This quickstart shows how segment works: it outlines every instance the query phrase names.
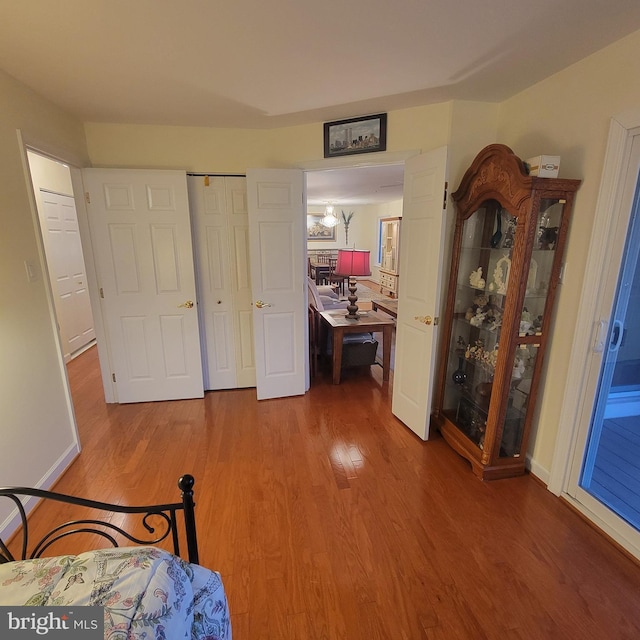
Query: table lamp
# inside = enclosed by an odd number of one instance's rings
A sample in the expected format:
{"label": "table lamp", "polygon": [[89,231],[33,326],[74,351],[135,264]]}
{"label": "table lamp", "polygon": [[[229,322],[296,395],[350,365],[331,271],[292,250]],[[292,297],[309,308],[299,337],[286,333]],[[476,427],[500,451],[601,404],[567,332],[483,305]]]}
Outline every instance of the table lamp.
{"label": "table lamp", "polygon": [[347,308],[346,318],[357,320],[359,317],[358,312],[356,291],[357,287],[356,276],[367,276],[371,275],[370,266],[370,252],[363,250],[346,250],[338,249],[337,262],[334,271],[335,275],[341,275],[349,278],[349,284],[348,286],[350,294],[348,298],[350,304]]}

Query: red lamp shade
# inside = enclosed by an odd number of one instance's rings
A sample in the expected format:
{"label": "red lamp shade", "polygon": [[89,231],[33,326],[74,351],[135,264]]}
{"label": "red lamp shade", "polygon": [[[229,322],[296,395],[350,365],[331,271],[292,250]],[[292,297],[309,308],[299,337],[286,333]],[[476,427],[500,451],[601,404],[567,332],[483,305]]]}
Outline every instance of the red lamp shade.
{"label": "red lamp shade", "polygon": [[337,261],[334,273],[338,275],[351,276],[367,276],[371,275],[370,266],[370,251],[360,250],[343,250],[338,250]]}

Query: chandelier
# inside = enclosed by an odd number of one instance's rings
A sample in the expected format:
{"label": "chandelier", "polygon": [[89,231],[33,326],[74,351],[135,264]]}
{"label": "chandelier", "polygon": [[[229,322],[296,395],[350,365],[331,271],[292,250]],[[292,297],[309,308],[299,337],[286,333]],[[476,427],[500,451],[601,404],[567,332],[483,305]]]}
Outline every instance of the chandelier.
{"label": "chandelier", "polygon": [[336,226],[339,222],[339,221],[334,212],[334,208],[332,204],[327,204],[325,208],[325,214],[322,220],[322,224],[326,227],[332,228]]}

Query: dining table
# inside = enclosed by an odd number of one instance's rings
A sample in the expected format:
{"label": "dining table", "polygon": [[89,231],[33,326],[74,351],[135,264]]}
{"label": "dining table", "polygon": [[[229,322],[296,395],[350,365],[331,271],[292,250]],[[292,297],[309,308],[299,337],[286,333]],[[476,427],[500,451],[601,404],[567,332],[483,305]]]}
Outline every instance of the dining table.
{"label": "dining table", "polygon": [[312,280],[313,278],[318,286],[322,284],[326,281],[330,271],[330,264],[327,262],[319,262],[312,260],[309,262]]}

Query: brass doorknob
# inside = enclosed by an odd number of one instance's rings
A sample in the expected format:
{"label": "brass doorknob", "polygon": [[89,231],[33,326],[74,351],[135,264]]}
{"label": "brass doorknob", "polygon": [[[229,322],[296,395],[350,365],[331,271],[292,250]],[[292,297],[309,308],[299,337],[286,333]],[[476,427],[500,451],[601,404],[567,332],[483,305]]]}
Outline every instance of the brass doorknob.
{"label": "brass doorknob", "polygon": [[256,309],[257,308],[262,308],[269,307],[273,306],[269,303],[266,303],[260,300],[259,300],[255,302]]}
{"label": "brass doorknob", "polygon": [[187,301],[179,305],[178,304],[178,308],[185,308],[189,309],[193,308],[194,304],[194,302],[190,300],[187,300]]}
{"label": "brass doorknob", "polygon": [[430,316],[415,316],[414,319],[415,320],[419,322],[423,323],[427,325],[431,325],[433,321],[432,317]]}

